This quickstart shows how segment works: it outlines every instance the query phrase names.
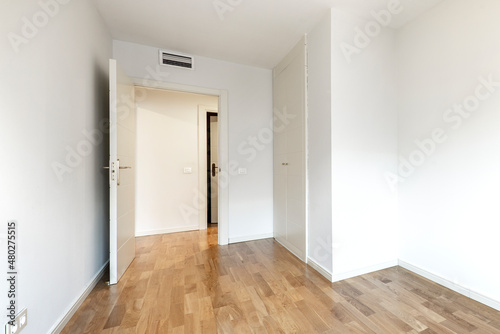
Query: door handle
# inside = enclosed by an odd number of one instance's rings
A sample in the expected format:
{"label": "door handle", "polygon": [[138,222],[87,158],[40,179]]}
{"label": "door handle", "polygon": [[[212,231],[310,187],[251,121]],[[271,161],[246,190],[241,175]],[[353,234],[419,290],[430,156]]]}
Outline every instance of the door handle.
{"label": "door handle", "polygon": [[[117,186],[120,186],[121,181],[120,172],[119,170],[126,169],[132,169],[132,167],[128,166],[119,166],[118,169],[118,175]],[[120,162],[119,158],[118,161],[119,162]]]}
{"label": "door handle", "polygon": [[215,177],[216,176],[216,172],[218,168],[217,167],[214,162],[213,164],[212,162],[212,177]]}

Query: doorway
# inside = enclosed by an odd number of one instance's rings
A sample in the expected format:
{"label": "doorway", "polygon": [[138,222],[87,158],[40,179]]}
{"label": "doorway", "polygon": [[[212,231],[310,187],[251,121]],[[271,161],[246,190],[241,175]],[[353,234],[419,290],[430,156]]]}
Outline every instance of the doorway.
{"label": "doorway", "polygon": [[[229,159],[228,139],[229,135],[228,126],[228,94],[227,90],[222,90],[172,83],[147,80],[134,78],[134,84],[139,87],[198,94],[216,96],[218,97],[218,119],[219,141],[219,186],[218,201],[219,203],[217,237],[219,245],[227,245],[229,242],[229,193],[227,184]],[[200,131],[199,140],[199,145],[204,149],[198,150],[200,155],[198,160],[200,163],[198,170],[199,174],[199,192],[195,193],[200,196],[207,194],[206,167],[206,126],[199,126]],[[207,228],[206,207],[200,204],[198,211],[199,223],[199,229],[203,229]],[[206,112],[214,110],[200,104],[199,109],[199,114],[204,116],[199,118],[200,125],[206,122]],[[196,200],[202,200],[202,196]],[[198,203],[194,200],[193,203]]]}
{"label": "doorway", "polygon": [[[137,195],[136,226],[136,234],[141,236],[207,229],[206,213],[207,209],[207,145],[199,145],[199,129],[203,126],[203,139],[207,141],[206,113],[201,120],[199,116],[200,105],[217,114],[219,107],[219,96],[161,89],[137,88],[137,148],[137,178],[136,191]],[[219,159],[217,138],[219,134],[216,127],[212,126],[211,145],[216,165],[218,166]],[[217,193],[217,182],[212,182],[212,192]],[[213,221],[220,222],[217,210],[212,210],[216,215]],[[202,213],[205,226],[198,224]],[[198,186],[202,180],[204,188]],[[219,207],[215,201],[214,208]]]}
{"label": "doorway", "polygon": [[219,160],[218,137],[218,115],[214,112],[207,112],[206,126],[207,140],[207,223],[209,227],[212,224],[218,224],[218,205],[219,173]]}

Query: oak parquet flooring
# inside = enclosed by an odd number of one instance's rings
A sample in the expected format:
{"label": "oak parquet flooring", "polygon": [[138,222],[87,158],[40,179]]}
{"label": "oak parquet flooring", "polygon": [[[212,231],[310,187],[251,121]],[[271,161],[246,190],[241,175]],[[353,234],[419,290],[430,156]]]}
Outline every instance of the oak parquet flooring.
{"label": "oak parquet flooring", "polygon": [[199,231],[137,238],[136,258],[119,283],[108,287],[103,280],[98,284],[66,326],[61,334],[159,334],[163,333],[254,334],[320,333],[329,334],[342,334],[346,333],[373,334],[401,333],[410,334],[454,334],[469,333],[500,334],[500,312],[476,302],[402,268],[396,267],[334,283],[328,281],[273,240],[269,239],[224,246],[217,246],[217,227],[211,227],[206,231]]}

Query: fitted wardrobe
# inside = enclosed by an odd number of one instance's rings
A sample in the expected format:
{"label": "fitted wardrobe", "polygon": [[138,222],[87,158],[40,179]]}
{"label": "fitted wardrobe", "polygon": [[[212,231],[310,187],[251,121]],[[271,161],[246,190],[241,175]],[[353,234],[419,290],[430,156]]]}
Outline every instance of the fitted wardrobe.
{"label": "fitted wardrobe", "polygon": [[305,36],[273,71],[274,109],[274,236],[276,240],[302,260],[306,262],[307,254],[306,194],[306,88],[306,41]]}

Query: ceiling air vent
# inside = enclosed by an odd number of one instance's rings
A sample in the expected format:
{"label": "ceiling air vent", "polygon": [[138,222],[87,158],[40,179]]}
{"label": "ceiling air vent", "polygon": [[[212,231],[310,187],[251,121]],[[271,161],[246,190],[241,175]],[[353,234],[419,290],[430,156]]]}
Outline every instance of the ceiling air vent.
{"label": "ceiling air vent", "polygon": [[168,66],[172,66],[182,68],[189,69],[193,69],[194,67],[194,61],[192,56],[191,56],[165,51],[160,50],[160,64]]}

